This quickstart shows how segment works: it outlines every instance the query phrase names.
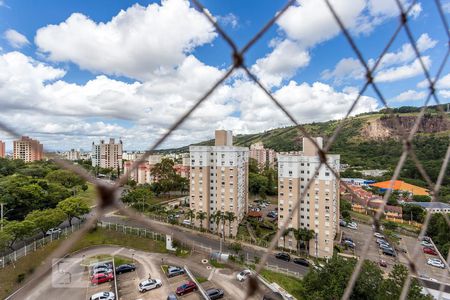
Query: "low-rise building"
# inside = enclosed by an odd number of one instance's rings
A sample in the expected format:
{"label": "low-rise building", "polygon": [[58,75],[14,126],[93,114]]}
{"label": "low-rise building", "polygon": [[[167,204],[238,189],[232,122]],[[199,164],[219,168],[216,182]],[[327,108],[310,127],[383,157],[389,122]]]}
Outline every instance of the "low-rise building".
{"label": "low-rise building", "polygon": [[450,204],[445,203],[441,202],[408,202],[404,204],[413,205],[415,205],[419,206],[423,208],[431,213],[450,213]]}

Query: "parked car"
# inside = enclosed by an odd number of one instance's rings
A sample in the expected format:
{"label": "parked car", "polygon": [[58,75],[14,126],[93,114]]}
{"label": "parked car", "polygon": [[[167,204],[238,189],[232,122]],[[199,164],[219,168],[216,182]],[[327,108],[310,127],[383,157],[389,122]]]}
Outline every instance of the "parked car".
{"label": "parked car", "polygon": [[352,238],[347,236],[346,236],[341,239],[344,241],[349,241],[354,242]]}
{"label": "parked car", "polygon": [[358,223],[352,222],[347,224],[347,228],[348,228],[352,229],[357,230],[358,227],[357,224]]}
{"label": "parked car", "polygon": [[179,267],[175,266],[169,266],[167,270],[167,276],[169,277],[173,277],[184,274],[185,272],[184,268]]}
{"label": "parked car", "polygon": [[125,273],[127,272],[131,272],[136,270],[136,266],[133,264],[124,264],[117,267],[116,268],[116,273],[119,274]]}
{"label": "parked car", "polygon": [[167,300],[178,300],[178,298],[176,294],[174,293],[170,293],[167,298]]}
{"label": "parked car", "polygon": [[394,249],[389,245],[384,244],[381,244],[380,243],[379,248],[383,250],[387,250],[394,251]]}
{"label": "parked car", "polygon": [[275,211],[271,211],[266,215],[271,218],[276,218],[277,217],[277,213]]}
{"label": "parked car", "polygon": [[249,276],[253,274],[251,270],[245,269],[247,270],[244,270],[240,272],[236,275],[237,280],[241,282],[246,280]]}
{"label": "parked car", "polygon": [[435,251],[435,249],[428,247],[423,247],[423,252],[427,254],[435,256],[439,254]]}
{"label": "parked car", "polygon": [[420,244],[423,246],[428,247],[434,247],[433,244],[430,243],[426,241],[422,241]]}
{"label": "parked car", "polygon": [[384,260],[380,260],[379,263],[380,266],[383,267],[387,267],[387,262]]}
{"label": "parked car", "polygon": [[107,268],[102,266],[102,267],[93,268],[91,271],[90,275],[92,276],[96,274],[108,273],[112,273],[113,270],[111,268]]}
{"label": "parked car", "polygon": [[112,267],[112,263],[109,263],[101,262],[99,263],[95,263],[90,265],[91,270],[101,268],[111,269]]}
{"label": "parked car", "polygon": [[162,283],[160,279],[148,279],[139,283],[138,288],[139,292],[143,293],[144,292],[161,287],[162,285]]}
{"label": "parked car", "polygon": [[209,299],[213,300],[223,298],[224,296],[224,291],[222,289],[210,288],[205,291],[209,298]]}
{"label": "parked car", "polygon": [[396,254],[394,250],[392,249],[388,249],[384,248],[386,249],[382,249],[382,253],[385,255],[392,256],[392,257],[396,257]]}
{"label": "parked car", "polygon": [[93,300],[115,300],[115,294],[111,292],[100,292],[95,294],[94,294],[88,299]]}
{"label": "parked car", "polygon": [[427,264],[433,266],[441,268],[445,269],[443,268],[445,268],[445,264],[439,259],[435,258],[430,258],[427,260]]}
{"label": "parked car", "polygon": [[425,242],[431,243],[431,238],[427,236],[423,236],[425,237],[422,237],[422,241],[427,241]]}
{"label": "parked car", "polygon": [[287,261],[289,262],[291,259],[289,254],[282,252],[278,253],[274,256],[278,259],[282,260]]}
{"label": "parked car", "polygon": [[51,229],[47,230],[46,235],[61,234],[62,230],[59,228],[49,228]]}
{"label": "parked car", "polygon": [[347,226],[347,222],[341,219],[339,222],[339,225],[344,227]]}
{"label": "parked car", "polygon": [[375,232],[374,235],[376,237],[380,239],[385,239],[384,235],[380,234],[382,233]]}
{"label": "parked car", "polygon": [[344,240],[343,243],[344,245],[348,246],[348,247],[353,249],[356,246],[354,242],[348,240]]}
{"label": "parked car", "polygon": [[114,278],[114,277],[113,273],[101,273],[97,274],[94,274],[91,278],[91,284],[96,285],[96,284],[100,284],[106,282],[112,281]]}
{"label": "parked car", "polygon": [[191,281],[187,282],[182,285],[178,287],[177,286],[176,293],[178,295],[183,295],[191,292],[197,290],[197,287],[195,283]]}
{"label": "parked car", "polygon": [[187,219],[186,219],[182,221],[182,224],[187,225],[191,225],[191,221]]}
{"label": "parked car", "polygon": [[309,261],[303,258],[294,258],[293,261],[294,263],[304,266],[309,267],[310,263],[309,265]]}

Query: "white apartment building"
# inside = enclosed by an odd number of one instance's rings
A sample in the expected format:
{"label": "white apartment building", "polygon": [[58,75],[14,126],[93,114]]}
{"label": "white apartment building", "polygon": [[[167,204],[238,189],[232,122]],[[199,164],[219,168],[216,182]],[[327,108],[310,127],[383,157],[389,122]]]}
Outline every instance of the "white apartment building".
{"label": "white apartment building", "polygon": [[120,171],[122,168],[122,162],[123,144],[121,140],[116,144],[114,138],[110,138],[109,143],[105,143],[102,139],[99,144],[92,143],[92,151],[91,156],[92,162],[92,166],[96,167],[98,166],[102,168],[111,168],[115,170],[119,169]]}
{"label": "white apartment building", "polygon": [[[246,214],[248,205],[248,148],[244,147],[235,147],[232,143],[232,131],[216,130],[215,135],[215,146],[190,146],[190,208],[197,212],[201,211],[206,212],[208,217],[203,223],[204,228],[217,231],[216,224],[209,218],[212,213],[219,211],[226,212],[231,210],[238,219],[231,223],[230,229],[227,221],[224,229],[221,222],[219,232],[223,232],[228,235],[231,228],[231,235],[236,235],[239,223]],[[201,223],[196,219],[196,227]]]}
{"label": "white apartment building", "polygon": [[[313,178],[314,172],[320,163],[320,159],[312,142],[303,137],[303,152],[278,153],[278,208],[279,216],[278,222],[279,228],[286,220],[290,212],[294,211],[292,217],[288,222],[288,228],[298,229],[299,228],[305,228],[315,231],[315,236],[309,243],[309,254],[316,257],[332,257],[333,253],[333,241],[339,229],[339,181],[325,165],[321,167],[317,176]],[[286,242],[282,236],[277,244],[281,247],[285,247],[293,250],[297,249],[297,242],[292,232],[286,238]],[[327,155],[327,161],[334,170],[339,172],[340,160],[340,155]],[[306,192],[305,198],[301,201],[297,210],[293,210],[295,205],[300,199],[310,180],[314,181]],[[321,148],[323,145],[323,139],[319,137],[314,139]]]}
{"label": "white apartment building", "polygon": [[81,155],[79,150],[71,149],[71,150],[66,152],[66,159],[69,160],[74,161],[79,160],[81,159]]}

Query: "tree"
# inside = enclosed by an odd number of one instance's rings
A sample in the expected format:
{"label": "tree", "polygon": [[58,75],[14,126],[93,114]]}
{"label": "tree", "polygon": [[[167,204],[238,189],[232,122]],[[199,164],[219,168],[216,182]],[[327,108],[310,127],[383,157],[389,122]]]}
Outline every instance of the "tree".
{"label": "tree", "polygon": [[195,217],[196,216],[195,212],[196,211],[192,209],[188,209],[185,215],[186,215],[187,218],[189,218],[191,226],[192,228],[193,224],[193,221],[192,221]]}
{"label": "tree", "polygon": [[34,223],[35,227],[40,230],[44,235],[48,229],[56,227],[64,221],[65,215],[63,211],[57,208],[54,209],[36,210],[28,214],[25,220],[28,220]]}
{"label": "tree", "polygon": [[46,177],[46,179],[51,182],[55,182],[60,184],[67,188],[72,188],[77,185],[81,185],[85,184],[85,180],[74,173],[70,171],[62,169],[61,169],[50,172]]}
{"label": "tree", "polygon": [[17,240],[21,240],[27,237],[32,235],[35,228],[35,227],[34,223],[28,220],[23,220],[25,221],[13,221],[7,222],[4,226],[4,232],[8,235],[10,236],[9,244],[7,246],[12,250],[14,250],[13,245]]}
{"label": "tree", "polygon": [[224,216],[224,220],[228,221],[229,231],[229,237],[231,237],[232,236],[231,231],[231,223],[237,219],[237,218],[234,213],[235,212],[228,211],[226,212],[225,212]]}
{"label": "tree", "polygon": [[143,212],[144,211],[146,206],[152,204],[153,194],[150,187],[147,185],[139,185],[141,186],[137,186],[130,191],[125,195],[122,197],[122,201],[135,207],[141,208]]}
{"label": "tree", "polygon": [[156,163],[152,169],[151,170],[151,174],[157,181],[166,180],[172,180],[175,175],[174,164],[173,160],[172,160],[168,158],[162,158],[161,162],[160,163]]}
{"label": "tree", "polygon": [[407,203],[402,206],[402,217],[404,220],[413,221],[420,223],[422,223],[426,214],[425,209],[417,205],[409,204]]}
{"label": "tree", "polygon": [[286,238],[292,230],[292,228],[287,228],[289,229],[285,229],[282,234],[283,238],[283,250],[286,249],[286,244],[285,246]]}
{"label": "tree", "polygon": [[70,197],[58,203],[57,208],[64,212],[66,215],[70,226],[72,226],[72,219],[75,218],[79,219],[90,211],[90,209],[86,202],[82,199],[77,197]]}
{"label": "tree", "polygon": [[237,242],[234,242],[229,245],[229,249],[235,253],[237,255],[242,251],[242,247],[241,243]]}
{"label": "tree", "polygon": [[429,202],[431,201],[431,197],[427,195],[413,195],[413,201],[418,202]]}
{"label": "tree", "polygon": [[210,220],[216,224],[216,229],[218,236],[219,234],[219,229],[220,231],[219,225],[222,219],[222,214],[224,214],[220,211],[216,211],[211,214],[210,215]]}
{"label": "tree", "polygon": [[207,217],[207,213],[202,211],[198,211],[196,215],[196,219],[200,220],[200,231],[203,231],[203,222]]}
{"label": "tree", "polygon": [[304,244],[306,245],[306,250],[309,255],[309,241],[314,238],[315,234],[315,232],[306,228],[299,228],[298,230],[294,230],[294,234],[299,246],[298,249],[300,252],[300,246]]}

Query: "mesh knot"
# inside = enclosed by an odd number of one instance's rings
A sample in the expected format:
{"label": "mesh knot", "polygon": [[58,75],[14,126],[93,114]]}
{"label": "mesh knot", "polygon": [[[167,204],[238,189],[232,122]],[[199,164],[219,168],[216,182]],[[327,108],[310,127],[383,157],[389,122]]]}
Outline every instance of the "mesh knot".
{"label": "mesh knot", "polygon": [[114,195],[116,191],[115,187],[114,186],[102,183],[101,184],[97,184],[97,188],[99,197],[99,204],[98,204],[100,209],[104,209],[108,207],[113,206],[114,200]]}
{"label": "mesh knot", "polygon": [[432,95],[436,94],[435,93],[435,83],[433,82],[431,82],[429,88],[431,96]]}
{"label": "mesh knot", "polygon": [[373,84],[373,78],[372,73],[369,69],[369,72],[368,70],[365,76],[367,81],[367,82],[371,84],[372,82]]}
{"label": "mesh knot", "polygon": [[242,54],[238,52],[234,51],[232,55],[233,63],[234,67],[238,68],[242,66],[244,60]]}
{"label": "mesh knot", "polygon": [[407,14],[404,12],[403,11],[400,15],[400,20],[402,25],[403,23],[403,25],[407,23],[408,19]]}
{"label": "mesh knot", "polygon": [[320,159],[321,163],[326,164],[327,160],[326,157],[326,153],[321,149],[318,150],[318,155]]}

